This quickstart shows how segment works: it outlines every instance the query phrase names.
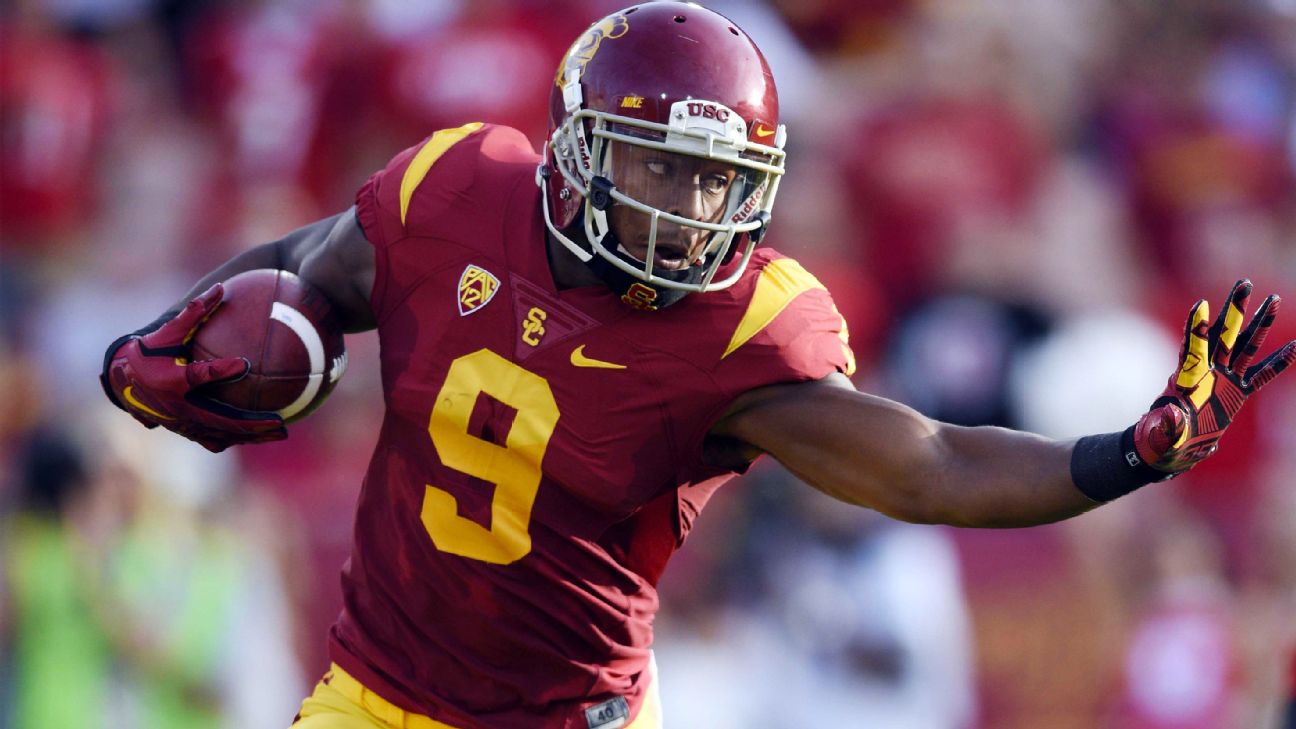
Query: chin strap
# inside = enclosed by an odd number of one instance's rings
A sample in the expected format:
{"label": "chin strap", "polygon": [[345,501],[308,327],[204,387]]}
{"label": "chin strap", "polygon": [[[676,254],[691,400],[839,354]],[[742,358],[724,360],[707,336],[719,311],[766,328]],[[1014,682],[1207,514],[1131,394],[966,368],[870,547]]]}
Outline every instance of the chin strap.
{"label": "chin strap", "polygon": [[[691,292],[685,290],[658,286],[635,277],[612,264],[601,256],[593,256],[586,264],[627,306],[646,311],[654,311],[677,303]],[[694,265],[677,271],[663,271],[654,275],[681,283],[699,284],[704,276],[704,267]],[[643,265],[621,250],[613,235],[610,231],[604,238],[605,244],[612,243],[613,255],[632,265]]]}
{"label": "chin strap", "polygon": [[[537,180],[541,188],[542,203],[546,224],[550,232],[565,249],[581,260],[627,305],[643,311],[655,311],[678,302],[688,295],[689,291],[658,286],[642,280],[618,268],[599,255],[592,253],[586,240],[583,209],[565,230],[557,230],[550,221],[548,206],[548,191],[544,183],[553,172],[543,164],[537,171]],[[702,266],[690,266],[678,271],[664,271],[654,275],[681,283],[700,284],[705,274]],[[605,248],[630,265],[641,266],[642,262],[624,253],[612,232],[608,230],[603,239]]]}

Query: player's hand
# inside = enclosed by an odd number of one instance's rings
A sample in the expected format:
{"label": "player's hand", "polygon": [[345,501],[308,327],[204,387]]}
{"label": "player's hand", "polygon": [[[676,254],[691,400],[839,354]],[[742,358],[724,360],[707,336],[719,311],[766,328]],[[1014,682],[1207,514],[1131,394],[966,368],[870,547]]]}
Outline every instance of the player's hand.
{"label": "player's hand", "polygon": [[106,361],[101,380],[110,399],[148,428],[162,426],[200,444],[212,452],[219,452],[234,444],[267,442],[287,438],[282,419],[276,413],[240,410],[200,395],[199,388],[212,383],[238,379],[246,375],[250,364],[244,358],[225,358],[191,362],[189,342],[197,330],[219,305],[223,295],[223,286],[216,284],[155,330],[141,336],[130,336],[116,342]]}
{"label": "player's hand", "polygon": [[1235,284],[1213,324],[1209,324],[1209,304],[1200,299],[1190,311],[1178,370],[1170,377],[1167,388],[1135,426],[1134,441],[1138,458],[1155,469],[1174,475],[1187,470],[1214,452],[1220,437],[1249,397],[1259,391],[1296,360],[1296,341],[1289,342],[1256,364],[1252,364],[1272,325],[1280,303],[1278,295],[1267,296],[1244,330],[1247,303],[1252,291],[1252,283],[1244,278]]}

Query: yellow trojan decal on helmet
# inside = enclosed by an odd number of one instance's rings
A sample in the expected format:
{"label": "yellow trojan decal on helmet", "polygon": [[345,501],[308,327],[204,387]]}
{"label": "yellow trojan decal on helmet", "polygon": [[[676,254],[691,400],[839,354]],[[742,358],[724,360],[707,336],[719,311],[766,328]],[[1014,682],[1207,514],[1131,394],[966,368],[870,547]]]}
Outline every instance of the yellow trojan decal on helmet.
{"label": "yellow trojan decal on helmet", "polygon": [[603,40],[622,37],[629,29],[628,20],[625,14],[618,13],[605,18],[589,28],[570,48],[559,65],[559,70],[554,83],[560,88],[564,87],[572,70],[582,69],[594,58]]}

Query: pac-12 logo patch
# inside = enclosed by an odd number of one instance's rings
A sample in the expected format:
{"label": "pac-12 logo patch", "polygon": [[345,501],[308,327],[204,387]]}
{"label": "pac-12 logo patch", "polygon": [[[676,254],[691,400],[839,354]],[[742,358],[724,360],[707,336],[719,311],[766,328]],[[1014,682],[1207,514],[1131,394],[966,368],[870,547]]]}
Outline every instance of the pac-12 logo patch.
{"label": "pac-12 logo patch", "polygon": [[487,304],[493,297],[499,288],[500,282],[493,274],[473,264],[469,264],[464,270],[461,276],[458,287],[458,308],[461,316],[471,314]]}

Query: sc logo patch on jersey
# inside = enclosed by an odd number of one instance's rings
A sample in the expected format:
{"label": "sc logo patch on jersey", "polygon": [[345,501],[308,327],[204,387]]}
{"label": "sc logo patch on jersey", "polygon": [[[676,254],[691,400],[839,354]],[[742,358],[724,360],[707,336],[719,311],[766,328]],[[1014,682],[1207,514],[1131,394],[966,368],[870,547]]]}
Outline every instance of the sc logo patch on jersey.
{"label": "sc logo patch on jersey", "polygon": [[473,264],[469,264],[464,270],[460,278],[458,288],[458,309],[461,316],[465,316],[474,312],[485,306],[493,298],[499,287],[500,283],[499,279],[489,272]]}
{"label": "sc logo patch on jersey", "polygon": [[521,340],[532,347],[537,347],[546,332],[544,324],[548,317],[547,312],[537,307],[532,307],[529,311],[527,317],[522,323],[522,329]]}

